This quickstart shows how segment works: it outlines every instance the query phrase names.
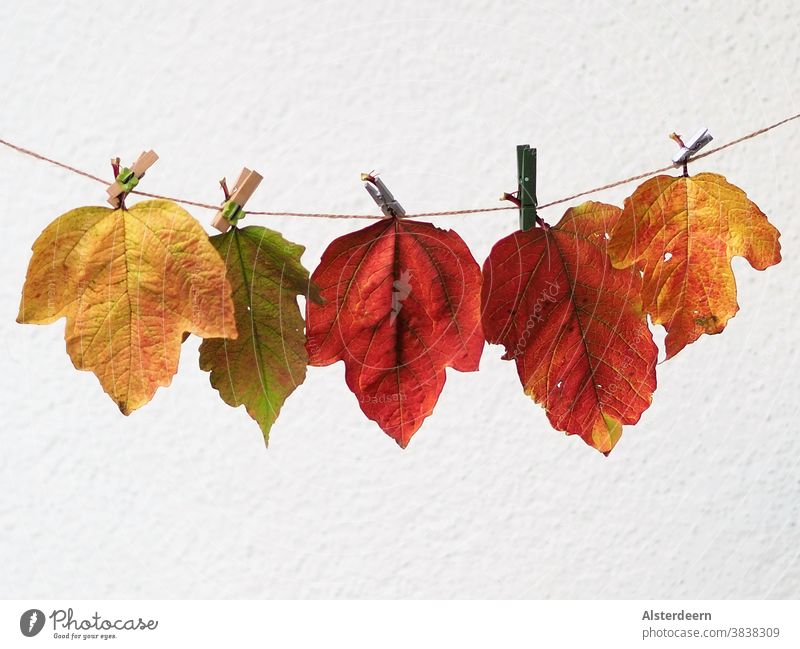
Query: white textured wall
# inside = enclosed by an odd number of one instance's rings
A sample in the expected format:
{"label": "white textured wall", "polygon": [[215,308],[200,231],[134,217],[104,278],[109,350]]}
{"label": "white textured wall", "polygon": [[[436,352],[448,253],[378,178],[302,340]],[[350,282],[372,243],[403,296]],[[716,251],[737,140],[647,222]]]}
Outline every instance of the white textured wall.
{"label": "white textured wall", "polygon": [[[542,410],[523,396],[512,363],[500,362],[500,347],[486,348],[479,374],[451,373],[436,410],[404,452],[363,415],[343,382],[343,365],[311,369],[307,381],[287,402],[265,452],[259,429],[244,413],[224,405],[197,366],[197,339],[186,344],[174,383],[128,419],[122,416],[91,374],[74,370],[65,352],[62,322],[42,328],[14,324],[31,243],[48,222],[69,208],[104,201],[103,187],[6,150],[0,150],[0,199],[3,239],[0,327],[0,597],[800,597],[798,427],[798,174],[800,125],[795,124],[691,166],[692,171],[713,170],[742,185],[782,231],[783,263],[760,274],[736,259],[741,311],[721,336],[704,338],[660,368],[654,403],[608,458],[550,429]],[[667,163],[675,147],[666,134],[708,124],[720,143],[798,110],[798,6],[792,2],[440,2],[283,2],[264,3],[6,2],[0,8],[0,136],[106,176],[108,158],[154,147],[162,157],[141,188],[217,202],[216,179],[249,163],[267,176],[252,204],[277,209],[364,211],[374,208],[357,177],[376,167],[409,211],[493,205],[501,192],[515,187],[515,145],[527,141],[539,147],[539,192],[542,202]],[[328,242],[364,222],[260,218],[307,248],[304,263],[313,269]],[[435,220],[460,232],[481,264],[493,243],[516,227],[510,212]],[[594,196],[620,204],[633,185]],[[560,208],[542,213],[555,222]]]}

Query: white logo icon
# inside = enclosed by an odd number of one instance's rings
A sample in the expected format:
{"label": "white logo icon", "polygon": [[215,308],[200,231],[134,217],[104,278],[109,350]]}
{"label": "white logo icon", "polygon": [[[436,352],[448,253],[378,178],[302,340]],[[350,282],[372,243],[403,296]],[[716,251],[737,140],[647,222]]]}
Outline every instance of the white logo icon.
{"label": "white logo icon", "polygon": [[410,295],[411,289],[410,281],[412,274],[408,269],[401,273],[400,278],[393,282],[392,303],[390,318],[390,325],[393,325],[402,307],[402,302]]}

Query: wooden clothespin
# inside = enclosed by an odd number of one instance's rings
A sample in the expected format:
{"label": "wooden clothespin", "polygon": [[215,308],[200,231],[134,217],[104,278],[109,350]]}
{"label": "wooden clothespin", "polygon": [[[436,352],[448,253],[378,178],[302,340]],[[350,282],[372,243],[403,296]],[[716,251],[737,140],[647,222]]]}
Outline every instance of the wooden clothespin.
{"label": "wooden clothespin", "polygon": [[540,220],[537,213],[536,178],[536,149],[526,145],[517,145],[518,180],[518,191],[514,194],[504,193],[500,200],[510,200],[519,207],[519,228],[523,231],[533,228]]}
{"label": "wooden clothespin", "polygon": [[[131,168],[124,167],[119,169],[114,182],[106,189],[109,196],[108,203],[115,208],[119,208],[123,203],[125,196],[133,190],[149,168],[158,160],[158,156],[154,151],[150,150],[142,153],[133,164]],[[118,167],[118,160],[112,161],[112,165],[116,168]]]}
{"label": "wooden clothespin", "polygon": [[212,226],[221,232],[226,232],[231,226],[245,216],[243,208],[263,179],[258,172],[243,168],[230,195],[228,195],[224,177],[220,183],[226,195],[226,199],[212,221]]}
{"label": "wooden clothespin", "polygon": [[363,182],[365,180],[365,187],[375,202],[381,209],[385,216],[401,218],[405,216],[406,212],[380,178],[375,176],[371,173],[365,173],[360,175]]}
{"label": "wooden clothespin", "polygon": [[689,141],[685,143],[677,133],[671,133],[670,138],[677,142],[681,148],[671,159],[675,167],[683,166],[684,170],[684,176],[688,174],[687,167],[689,160],[701,149],[713,140],[713,136],[709,133],[708,129],[704,128],[696,132]]}

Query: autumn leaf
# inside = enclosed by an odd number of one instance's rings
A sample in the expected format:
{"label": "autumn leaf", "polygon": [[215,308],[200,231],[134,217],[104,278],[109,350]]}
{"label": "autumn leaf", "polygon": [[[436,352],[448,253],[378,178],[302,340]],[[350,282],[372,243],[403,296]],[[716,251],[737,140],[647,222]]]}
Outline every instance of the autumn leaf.
{"label": "autumn leaf", "polygon": [[744,192],[718,174],[702,173],[689,177],[657,176],[645,182],[625,201],[624,212],[611,234],[609,249],[614,265],[620,268],[632,266],[641,271],[643,279],[643,304],[653,323],[663,325],[667,332],[665,344],[668,359],[704,334],[719,334],[738,310],[735,281],[730,261],[733,256],[743,256],[759,271],[780,261],[779,232]]}
{"label": "autumn leaf", "polygon": [[544,407],[553,427],[580,436],[585,442],[607,454],[620,438],[623,424],[635,424],[649,404],[656,385],[655,366],[658,354],[641,308],[639,275],[632,269],[613,269],[606,251],[606,235],[620,215],[621,209],[593,201],[568,210],[557,226],[518,231],[496,243],[485,263],[482,297],[483,327],[488,342],[506,346],[505,360],[514,360],[525,392]]}
{"label": "autumn leaf", "polygon": [[480,269],[462,239],[455,232],[442,230],[430,224],[392,217],[332,241],[311,278],[320,288],[325,304],[307,303],[307,344],[311,365],[322,366],[344,360],[346,382],[358,399],[361,410],[404,448],[425,419],[431,414],[445,383],[445,368],[449,366],[460,371],[477,371],[483,345],[479,313]]}
{"label": "autumn leaf", "polygon": [[203,337],[236,336],[230,285],[225,276],[225,266],[200,224],[179,206],[166,200],[143,201],[127,210],[85,206],[66,213],[51,223],[35,241],[17,319],[21,323],[46,324],[66,316],[66,348],[76,368],[95,372],[104,389],[126,415],[148,402],[159,386],[168,386],[177,368],[183,333],[188,331]]}
{"label": "autumn leaf", "polygon": [[296,297],[311,292],[311,299],[320,300],[316,289],[309,285],[308,272],[299,261],[305,247],[287,241],[277,232],[259,226],[249,226],[242,228],[233,227],[225,233],[211,237],[210,241],[226,262],[228,279],[232,285],[236,324],[239,335],[236,339],[207,339],[200,345],[200,368],[210,372],[211,383],[226,403],[234,407],[244,404],[250,417],[257,421],[268,444],[270,429],[277,417],[284,401],[305,378],[307,361],[303,320]]}

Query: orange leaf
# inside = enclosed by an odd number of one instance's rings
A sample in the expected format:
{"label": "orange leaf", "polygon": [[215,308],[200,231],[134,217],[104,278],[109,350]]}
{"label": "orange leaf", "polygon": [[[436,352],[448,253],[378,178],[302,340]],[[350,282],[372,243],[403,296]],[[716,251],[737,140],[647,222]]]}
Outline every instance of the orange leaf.
{"label": "orange leaf", "polygon": [[739,255],[746,258],[755,269],[762,270],[780,261],[779,232],[743,191],[718,174],[703,173],[688,177],[658,176],[645,182],[625,201],[624,212],[611,234],[609,252],[615,266],[621,268],[632,266],[641,271],[643,279],[643,304],[653,323],[663,325],[666,330],[666,351],[668,359],[704,334],[719,334],[738,310],[735,279],[730,264],[731,257]]}
{"label": "orange leaf", "polygon": [[619,440],[623,424],[635,424],[650,403],[656,385],[655,370],[657,351],[643,314],[639,296],[641,281],[636,271],[613,269],[606,252],[606,235],[621,213],[619,208],[593,201],[568,210],[557,226],[518,231],[496,243],[484,265],[484,282],[482,294],[483,326],[487,341],[505,345],[504,359],[515,360],[524,392],[543,405],[554,428],[579,435],[585,442],[607,454]]}
{"label": "orange leaf", "polygon": [[310,365],[324,366],[343,359],[347,384],[358,398],[361,409],[402,447],[406,446],[425,418],[431,414],[445,383],[445,368],[449,366],[461,371],[477,371],[483,345],[479,313],[480,269],[462,239],[454,232],[441,230],[430,224],[395,218],[388,218],[361,230],[341,237],[330,243],[312,277],[326,302],[322,305],[307,302],[306,328]]}
{"label": "orange leaf", "polygon": [[126,416],[149,401],[158,387],[168,385],[176,371],[184,331],[204,337],[236,337],[230,286],[225,276],[225,265],[201,226],[182,207],[164,200],[141,202],[127,210],[113,210],[101,207],[83,207],[66,213],[51,223],[35,241],[19,310],[18,323],[46,324],[66,316],[66,348],[76,368],[94,372],[107,392]]}

